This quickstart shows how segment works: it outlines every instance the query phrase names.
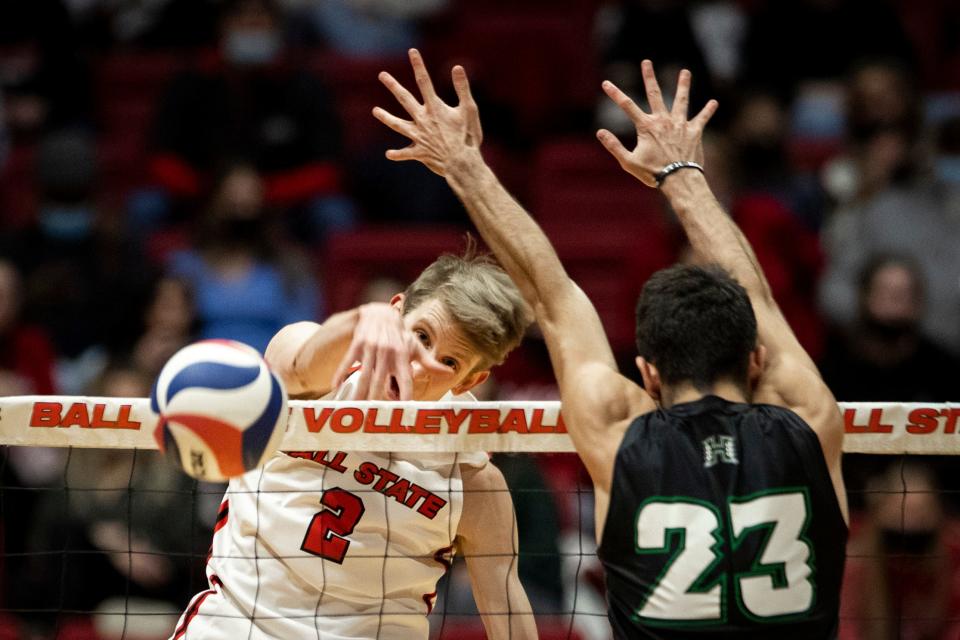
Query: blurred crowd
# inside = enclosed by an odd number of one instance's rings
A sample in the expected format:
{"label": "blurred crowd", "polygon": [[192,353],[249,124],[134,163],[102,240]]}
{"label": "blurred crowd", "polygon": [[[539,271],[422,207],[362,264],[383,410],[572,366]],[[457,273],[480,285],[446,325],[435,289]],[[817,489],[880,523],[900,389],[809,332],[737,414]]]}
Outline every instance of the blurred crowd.
{"label": "blurred crowd", "polygon": [[[595,301],[625,372],[632,372],[633,300],[651,272],[691,256],[676,221],[659,197],[621,172],[592,137],[601,125],[629,139],[629,124],[599,90],[600,79],[612,79],[640,100],[639,62],[652,58],[668,96],[680,67],[695,74],[692,110],[716,96],[722,104],[704,140],[708,180],[756,249],[779,304],[840,400],[942,402],[960,398],[960,4],[948,0],[86,0],[0,2],[0,394],[83,394],[143,396],[167,357],[200,337],[236,338],[262,350],[279,327],[372,300],[386,300],[441,251],[457,250],[468,218],[441,178],[415,165],[388,162],[383,150],[405,142],[371,118],[372,106],[392,107],[375,74],[383,68],[406,78],[405,51],[418,45],[435,73],[461,62],[469,72],[485,129],[485,154],[497,173],[550,234],[569,271]],[[179,610],[198,586],[219,489],[194,485],[152,454],[7,449],[2,461],[3,579],[0,608],[19,612],[0,619],[0,636],[53,638],[66,612],[162,601]],[[955,638],[960,624],[960,541],[948,462],[851,457],[845,462],[854,514],[842,638]],[[602,585],[592,553],[589,484],[572,456],[542,455],[499,458],[514,493],[521,535],[521,574],[538,612],[584,611],[573,626],[580,638],[602,637]],[[484,399],[557,399],[546,346],[535,329],[483,390]],[[455,569],[436,615],[470,614],[469,586]],[[75,637],[111,637],[104,614],[98,624]]]}

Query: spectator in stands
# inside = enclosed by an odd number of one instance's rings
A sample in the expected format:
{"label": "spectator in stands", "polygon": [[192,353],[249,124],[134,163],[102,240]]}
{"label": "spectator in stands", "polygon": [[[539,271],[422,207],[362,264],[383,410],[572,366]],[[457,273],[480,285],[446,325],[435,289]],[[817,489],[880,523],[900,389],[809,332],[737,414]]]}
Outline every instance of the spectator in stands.
{"label": "spectator in stands", "polygon": [[155,150],[151,163],[153,178],[174,197],[194,202],[205,190],[217,170],[238,159],[255,167],[264,177],[265,200],[272,205],[299,213],[305,224],[305,231],[316,237],[330,226],[349,225],[353,215],[350,203],[341,196],[340,128],[332,99],[316,76],[289,64],[283,53],[282,11],[274,0],[227,0],[220,24],[220,49],[217,61],[201,71],[187,71],[174,78],[161,104],[155,128]]}
{"label": "spectator in stands", "polygon": [[765,194],[775,198],[810,231],[819,231],[826,206],[825,194],[814,176],[805,174],[790,165],[788,156],[789,118],[788,105],[774,93],[763,89],[741,90],[732,102],[734,106],[729,131],[737,183],[741,193],[752,195]]}
{"label": "spectator in stands", "polygon": [[[193,482],[156,451],[85,449],[75,450],[59,470],[68,491],[45,492],[41,498],[27,550],[38,553],[27,557],[17,603],[30,608],[82,611],[112,610],[135,615],[143,599],[163,602],[170,616],[147,616],[147,624],[155,623],[152,636],[127,617],[125,634],[140,637],[155,637],[157,624],[168,631],[175,622],[178,603],[189,598],[209,534],[196,511],[197,499]],[[95,396],[142,397],[148,394],[151,380],[138,370],[124,364],[111,365],[87,392]],[[54,638],[59,622],[54,614],[32,616],[35,638]],[[111,616],[95,616],[96,627],[123,627],[124,619],[110,621]]]}
{"label": "spectator in stands", "polygon": [[827,317],[835,324],[843,326],[854,322],[858,303],[857,278],[871,255],[882,252],[895,252],[914,256],[921,268],[926,285],[926,306],[928,311],[923,317],[922,330],[943,348],[960,352],[960,324],[956,321],[960,308],[960,253],[955,248],[960,245],[960,221],[951,210],[956,204],[944,199],[940,190],[926,186],[921,189],[891,189],[865,205],[836,213],[823,236],[828,258],[828,267],[820,286],[820,304]]}
{"label": "spectator in stands", "polygon": [[867,497],[868,510],[862,519],[853,518],[847,562],[841,598],[840,640],[954,640],[960,633],[960,527],[955,517],[949,516],[930,465],[916,461],[901,460],[889,463],[885,472],[869,481]]}
{"label": "spectator in stands", "polygon": [[0,253],[17,266],[24,278],[24,316],[27,321],[41,326],[50,334],[58,357],[58,387],[63,394],[79,393],[99,372],[107,353],[128,348],[140,330],[139,321],[150,290],[151,270],[143,261],[139,250],[96,204],[97,175],[95,149],[91,137],[76,131],[65,131],[45,136],[39,147],[36,167],[40,205],[35,221],[26,229],[0,231]]}
{"label": "spectator in stands", "polygon": [[54,394],[53,373],[55,358],[53,347],[46,333],[38,327],[24,324],[20,319],[22,299],[22,280],[15,266],[7,260],[0,259],[0,369],[7,378],[0,395],[37,394]]}
{"label": "spectator in stands", "polygon": [[325,45],[338,54],[353,57],[404,55],[409,48],[419,45],[419,22],[445,9],[450,0],[281,0],[293,15],[298,17],[291,26],[308,43]]}
{"label": "spectator in stands", "polygon": [[[606,32],[603,42],[608,43],[602,53],[604,67],[603,77],[611,80],[631,95],[644,96],[640,74],[640,62],[644,59],[657,60],[658,74],[667,82],[662,84],[665,95],[672,95],[671,79],[676,78],[681,68],[689,69],[699,79],[691,97],[691,109],[698,110],[706,101],[705,96],[714,95],[707,64],[694,32],[689,3],[678,0],[623,0],[610,6],[598,25]],[[633,133],[633,126],[617,112],[621,110],[605,108],[610,101],[606,100],[598,104],[598,124],[616,132]]]}
{"label": "spectator in stands", "polygon": [[[3,602],[9,602],[7,592],[20,588],[15,577],[21,575],[23,556],[18,555],[25,550],[31,520],[39,494],[28,489],[48,486],[56,482],[62,471],[65,451],[41,447],[4,447],[0,464],[0,501],[4,506],[0,554],[4,559],[0,578]],[[19,319],[22,283],[16,268],[8,260],[0,260],[0,396],[54,393],[53,378],[54,354],[52,345],[44,332],[37,327],[24,324]]]}
{"label": "spectator in stands", "polygon": [[68,0],[67,7],[84,43],[97,47],[109,47],[118,45],[165,48],[180,47],[197,47],[205,45],[215,38],[218,13],[218,0],[151,0],[147,2],[118,2],[114,0]]}
{"label": "spectator in stands", "polygon": [[847,151],[827,164],[824,171],[824,183],[832,197],[842,206],[865,202],[893,186],[909,185],[917,176],[920,163],[916,148],[921,132],[920,97],[907,67],[893,60],[875,59],[860,63],[850,75],[847,85],[845,113]]}
{"label": "spectator in stands", "polygon": [[708,180],[721,188],[717,192],[753,246],[781,309],[805,349],[812,354],[821,354],[823,346],[823,327],[816,305],[816,287],[823,263],[822,253],[816,231],[822,209],[823,196],[815,179],[798,173],[789,166],[786,153],[787,116],[784,104],[777,96],[764,90],[745,90],[734,101],[729,129],[725,138],[711,137],[704,141]]}
{"label": "spectator in stands", "polygon": [[881,61],[862,65],[851,80],[848,99],[850,160],[839,160],[825,171],[825,185],[839,205],[828,219],[821,238],[829,261],[820,289],[820,307],[832,323],[842,326],[854,323],[858,309],[857,279],[870,256],[891,252],[913,256],[920,265],[926,285],[927,311],[923,323],[924,332],[944,347],[960,353],[960,322],[955,321],[960,308],[960,241],[960,205],[926,169],[930,162],[919,153],[920,128],[916,92],[903,68]]}
{"label": "spectator in stands", "polygon": [[899,130],[912,139],[916,139],[920,126],[920,96],[909,67],[896,59],[876,58],[859,63],[852,71],[847,106],[847,126],[850,137],[857,142],[865,140],[878,131],[887,130]]}
{"label": "spectator in stands", "polygon": [[446,224],[465,227],[468,219],[462,207],[440,178],[430,173],[413,171],[414,167],[388,161],[383,155],[388,145],[376,145],[363,151],[351,167],[351,191],[356,194],[356,201],[362,210],[366,221],[374,223],[427,225]]}
{"label": "spectator in stands", "polygon": [[68,13],[60,0],[32,0],[28,2],[0,2],[0,83],[4,92],[6,122],[16,141],[34,142],[41,134],[63,127],[90,123],[92,108],[89,71],[78,54],[76,36]]}
{"label": "spectator in stands", "polygon": [[841,329],[833,336],[821,365],[824,378],[837,397],[845,401],[947,402],[960,397],[960,385],[956,373],[960,368],[959,361],[923,335],[922,322],[925,312],[924,278],[917,263],[908,257],[881,253],[868,261],[859,278],[859,312],[856,322]]}
{"label": "spectator in stands", "polygon": [[955,36],[960,28],[960,4],[951,0],[935,0],[923,2],[896,2],[901,24],[909,35],[916,55],[918,80],[926,90],[937,91],[955,91],[960,89],[960,40]]}
{"label": "spectator in stands", "polygon": [[744,79],[750,86],[767,86],[775,89],[784,97],[791,96],[797,85],[808,80],[840,80],[856,62],[866,57],[889,57],[910,64],[914,58],[913,50],[891,0],[773,0],[761,4],[750,20],[744,44]]}
{"label": "spectator in stands", "polygon": [[960,115],[948,119],[941,123],[937,133],[936,153],[934,159],[934,172],[939,183],[948,189],[953,197],[960,195]]}
{"label": "spectator in stands", "polygon": [[227,170],[217,182],[210,204],[198,225],[193,248],[172,253],[167,274],[187,283],[194,294],[201,338],[229,338],[246,343],[263,352],[271,337],[282,327],[300,320],[320,317],[318,284],[312,278],[309,262],[287,243],[275,218],[271,219],[265,207],[265,182],[252,166],[236,165]]}
{"label": "spectator in stands", "polygon": [[196,334],[196,315],[192,293],[188,284],[182,280],[166,277],[159,280],[154,290],[154,296],[146,312],[144,332],[133,347],[132,358],[137,368],[152,379],[156,377],[168,359],[177,351],[191,342]]}

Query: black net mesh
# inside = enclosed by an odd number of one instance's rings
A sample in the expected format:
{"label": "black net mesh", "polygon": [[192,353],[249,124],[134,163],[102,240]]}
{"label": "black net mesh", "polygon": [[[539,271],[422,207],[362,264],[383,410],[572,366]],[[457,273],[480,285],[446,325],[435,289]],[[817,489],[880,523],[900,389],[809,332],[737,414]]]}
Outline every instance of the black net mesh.
{"label": "black net mesh", "polygon": [[[56,639],[169,638],[192,597],[209,587],[204,572],[224,486],[191,481],[154,451],[4,447],[0,452],[3,592],[0,602],[0,639]],[[846,456],[845,467],[851,507],[851,531],[841,613],[841,638],[960,638],[960,526],[955,518],[960,490],[950,457]],[[507,479],[516,514],[519,576],[534,611],[541,638],[609,638],[601,572],[594,541],[593,498],[589,479],[573,454],[496,454],[492,459]],[[429,618],[432,638],[485,638],[462,553],[458,553],[437,588]],[[370,589],[386,589],[384,579]],[[391,570],[386,557],[383,572]],[[436,558],[446,564],[450,556]]]}

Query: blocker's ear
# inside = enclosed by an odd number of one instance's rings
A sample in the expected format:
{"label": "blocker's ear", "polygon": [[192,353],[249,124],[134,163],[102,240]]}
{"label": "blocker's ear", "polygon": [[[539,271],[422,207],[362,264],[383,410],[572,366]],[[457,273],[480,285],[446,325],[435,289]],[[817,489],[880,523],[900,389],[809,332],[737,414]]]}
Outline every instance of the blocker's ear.
{"label": "blocker's ear", "polygon": [[767,366],[767,351],[766,347],[762,345],[758,345],[751,353],[749,358],[748,373],[748,386],[751,392],[755,389],[759,381]]}
{"label": "blocker's ear", "polygon": [[659,372],[655,365],[643,358],[638,356],[636,362],[644,383],[644,387],[648,394],[658,403],[661,401],[661,380]]}
{"label": "blocker's ear", "polygon": [[405,293],[396,293],[390,300],[390,304],[399,310],[402,314],[404,310],[405,298]]}
{"label": "blocker's ear", "polygon": [[490,370],[483,370],[470,375],[463,381],[452,389],[452,392],[457,395],[463,394],[486,381],[490,374]]}

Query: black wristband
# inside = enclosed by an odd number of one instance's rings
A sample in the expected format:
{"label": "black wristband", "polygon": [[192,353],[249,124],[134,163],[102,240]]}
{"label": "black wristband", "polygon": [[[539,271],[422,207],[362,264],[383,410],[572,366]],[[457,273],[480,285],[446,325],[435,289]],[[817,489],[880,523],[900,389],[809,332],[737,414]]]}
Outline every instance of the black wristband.
{"label": "black wristband", "polygon": [[655,177],[657,189],[661,187],[664,180],[673,173],[681,169],[690,168],[698,170],[702,173],[705,172],[701,164],[691,161],[677,161],[669,164],[660,171]]}

